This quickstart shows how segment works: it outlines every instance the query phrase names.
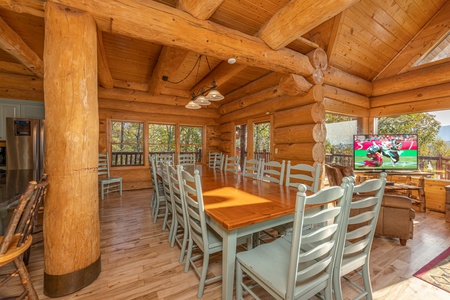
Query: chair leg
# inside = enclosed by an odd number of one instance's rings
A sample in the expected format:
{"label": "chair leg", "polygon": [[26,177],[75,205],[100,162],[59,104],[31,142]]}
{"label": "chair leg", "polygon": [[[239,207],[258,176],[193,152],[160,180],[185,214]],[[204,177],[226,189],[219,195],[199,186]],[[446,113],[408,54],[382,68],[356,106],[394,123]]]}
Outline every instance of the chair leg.
{"label": "chair leg", "polygon": [[173,248],[175,244],[175,241],[178,228],[178,221],[175,215],[172,220],[171,227],[170,225],[169,239],[170,247]]}
{"label": "chair leg", "polygon": [[156,223],[159,211],[159,206],[160,202],[159,199],[156,199],[154,207],[153,215],[154,223]]}
{"label": "chair leg", "polygon": [[25,289],[28,293],[28,298],[31,300],[37,300],[39,299],[37,294],[30,280],[29,274],[23,261],[21,256],[17,257],[19,258],[14,259],[13,263],[17,269],[18,270],[22,285],[23,285]]}
{"label": "chair leg", "polygon": [[333,281],[332,283],[335,297],[334,299],[338,300],[342,300],[342,290],[341,275],[339,271],[335,270],[334,270],[332,275],[333,277]]}
{"label": "chair leg", "polygon": [[368,300],[372,300],[373,298],[372,294],[372,290],[370,278],[369,263],[370,262],[366,261],[366,264],[362,266],[362,270],[361,271],[363,279],[364,287],[366,294],[367,292],[366,299]]}
{"label": "chair leg", "polygon": [[166,231],[165,230],[167,226],[169,215],[169,211],[168,204],[166,203],[163,222],[162,229],[162,231]]}
{"label": "chair leg", "polygon": [[185,254],[186,254],[187,245],[188,241],[188,229],[184,227],[183,240],[181,248],[180,259],[180,265],[183,262]]}
{"label": "chair leg", "polygon": [[243,289],[241,283],[242,285],[243,276],[243,272],[240,263],[237,262],[236,265],[236,300],[241,300],[243,297]]}
{"label": "chair leg", "polygon": [[184,272],[187,273],[189,270],[190,265],[191,261],[192,254],[193,248],[193,241],[194,240],[190,239],[188,245],[188,249],[185,264]]}
{"label": "chair leg", "polygon": [[201,273],[200,280],[197,297],[200,298],[203,296],[204,289],[208,270],[209,262],[209,254],[210,253],[207,252],[203,253],[203,260],[202,269]]}

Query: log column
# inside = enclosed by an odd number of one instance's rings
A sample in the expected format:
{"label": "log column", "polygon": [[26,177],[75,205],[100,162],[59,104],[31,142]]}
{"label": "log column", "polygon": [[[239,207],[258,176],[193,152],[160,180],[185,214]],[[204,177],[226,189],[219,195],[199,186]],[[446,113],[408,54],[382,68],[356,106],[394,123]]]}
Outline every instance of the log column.
{"label": "log column", "polygon": [[47,1],[45,16],[44,85],[46,120],[46,162],[45,169],[49,176],[49,188],[45,203],[44,222],[44,294],[51,297],[60,297],[74,292],[92,283],[100,274],[100,229],[98,209],[98,194],[97,179],[99,126],[98,122],[97,57],[97,37],[95,21],[90,14]]}

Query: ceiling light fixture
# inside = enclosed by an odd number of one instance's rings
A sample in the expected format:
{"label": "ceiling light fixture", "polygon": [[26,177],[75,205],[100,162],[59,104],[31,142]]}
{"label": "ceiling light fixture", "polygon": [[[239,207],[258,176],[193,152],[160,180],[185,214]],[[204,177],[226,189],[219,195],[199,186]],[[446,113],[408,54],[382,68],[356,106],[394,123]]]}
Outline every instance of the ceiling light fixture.
{"label": "ceiling light fixture", "polygon": [[[211,68],[207,56],[204,56],[208,66],[209,71],[209,75],[211,76],[212,81],[211,86],[203,86],[198,93],[193,93],[190,101],[185,107],[189,109],[198,109],[204,106],[210,105],[212,101],[219,101],[225,98],[217,89],[217,84],[211,74]],[[187,79],[187,78],[193,71],[197,66],[197,71],[195,79],[195,83],[197,83],[198,75],[202,58],[204,57],[200,54],[194,65],[187,75],[181,80],[177,82],[173,82],[169,81],[167,76],[163,76],[163,80],[173,84],[177,84],[182,82]]]}

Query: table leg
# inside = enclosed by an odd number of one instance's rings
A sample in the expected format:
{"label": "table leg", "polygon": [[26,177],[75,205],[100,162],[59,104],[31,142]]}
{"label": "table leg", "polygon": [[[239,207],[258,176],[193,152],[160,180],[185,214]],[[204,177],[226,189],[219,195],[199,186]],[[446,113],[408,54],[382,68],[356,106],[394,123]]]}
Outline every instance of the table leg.
{"label": "table leg", "polygon": [[421,176],[419,179],[418,184],[419,188],[419,200],[421,201],[420,204],[420,210],[421,212],[425,212],[426,210],[426,199],[424,189],[424,177]]}
{"label": "table leg", "polygon": [[237,230],[232,230],[227,233],[223,238],[222,266],[222,276],[223,274],[222,283],[222,299],[227,300],[232,300],[233,296],[234,277],[235,269],[236,250],[237,244]]}

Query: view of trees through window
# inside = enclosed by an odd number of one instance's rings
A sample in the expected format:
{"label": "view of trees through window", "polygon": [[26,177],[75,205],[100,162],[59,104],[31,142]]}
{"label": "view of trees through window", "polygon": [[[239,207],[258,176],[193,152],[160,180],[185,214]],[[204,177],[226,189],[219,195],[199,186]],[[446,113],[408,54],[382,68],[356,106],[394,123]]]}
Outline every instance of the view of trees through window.
{"label": "view of trees through window", "polygon": [[202,135],[203,131],[202,127],[186,126],[180,126],[180,153],[195,153],[196,157],[196,161],[201,161],[202,153],[202,143],[203,139]]}
{"label": "view of trees through window", "polygon": [[148,136],[149,152],[150,154],[155,153],[175,153],[175,125],[161,124],[149,124]]}
{"label": "view of trees through window", "polygon": [[120,122],[112,121],[111,140],[111,145],[112,149],[111,164],[112,166],[127,165],[144,165],[143,152],[144,148],[143,133],[143,124],[136,122]]}
{"label": "view of trees through window", "polygon": [[254,126],[254,140],[253,138],[255,152],[270,151],[270,122],[265,122],[261,123],[255,123]]}

